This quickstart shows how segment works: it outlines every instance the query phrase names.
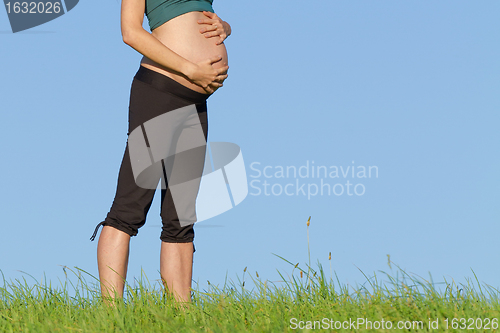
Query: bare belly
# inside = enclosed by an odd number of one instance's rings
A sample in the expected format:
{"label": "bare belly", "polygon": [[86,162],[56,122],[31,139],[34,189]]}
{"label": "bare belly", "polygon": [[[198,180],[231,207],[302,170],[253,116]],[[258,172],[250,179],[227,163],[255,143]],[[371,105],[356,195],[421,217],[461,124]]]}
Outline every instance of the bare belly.
{"label": "bare belly", "polygon": [[[213,64],[214,69],[228,65],[228,58],[226,48],[224,44],[216,45],[217,37],[207,38],[198,31],[205,25],[197,24],[197,19],[204,19],[208,18],[201,12],[190,12],[174,18],[152,31],[152,35],[173,51],[189,61],[196,63],[218,55],[222,55],[222,60]],[[141,65],[169,77],[187,87],[201,93],[206,93],[203,88],[191,82],[185,78],[169,71],[164,67],[144,56],[141,61]]]}

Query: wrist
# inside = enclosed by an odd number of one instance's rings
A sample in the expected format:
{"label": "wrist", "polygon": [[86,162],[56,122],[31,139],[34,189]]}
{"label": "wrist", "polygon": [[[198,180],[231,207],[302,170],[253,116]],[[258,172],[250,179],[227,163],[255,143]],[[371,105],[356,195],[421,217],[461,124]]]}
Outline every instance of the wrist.
{"label": "wrist", "polygon": [[196,70],[197,65],[188,61],[186,61],[186,62],[181,70],[181,72],[185,78],[186,78],[191,81],[193,77]]}

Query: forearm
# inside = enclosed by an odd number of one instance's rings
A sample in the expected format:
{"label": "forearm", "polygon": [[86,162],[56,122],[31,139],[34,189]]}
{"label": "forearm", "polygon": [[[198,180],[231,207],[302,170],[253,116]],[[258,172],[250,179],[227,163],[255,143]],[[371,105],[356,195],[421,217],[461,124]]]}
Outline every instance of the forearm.
{"label": "forearm", "polygon": [[190,80],[190,75],[193,71],[196,65],[177,54],[167,47],[151,34],[142,28],[140,29],[136,29],[123,34],[123,41],[137,51],[153,61],[163,66],[168,70],[184,77]]}

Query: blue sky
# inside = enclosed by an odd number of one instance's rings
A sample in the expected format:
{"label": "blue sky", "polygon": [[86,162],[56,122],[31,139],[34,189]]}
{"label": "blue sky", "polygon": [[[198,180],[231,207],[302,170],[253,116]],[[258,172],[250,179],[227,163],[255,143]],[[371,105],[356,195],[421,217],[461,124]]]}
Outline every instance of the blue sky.
{"label": "blue sky", "polygon": [[[280,280],[277,270],[289,274],[293,268],[272,254],[277,254],[305,267],[307,256],[306,220],[311,216],[310,237],[312,263],[319,261],[329,270],[328,253],[332,252],[332,266],[343,283],[360,284],[366,280],[358,268],[368,275],[387,269],[387,254],[406,271],[441,281],[445,278],[463,282],[475,272],[481,282],[500,287],[498,257],[500,166],[499,148],[500,70],[500,1],[313,1],[307,2],[255,1],[248,7],[234,1],[215,0],[213,9],[234,28],[227,42],[230,72],[223,88],[209,98],[209,141],[233,142],[240,145],[248,175],[249,196],[234,209],[196,225],[194,268],[193,278],[204,288],[208,282],[223,285],[225,277],[236,280],[247,266],[249,274],[273,281]],[[96,242],[88,241],[98,223],[104,219],[113,201],[119,165],[125,148],[130,85],[142,56],[121,41],[119,1],[110,0],[97,3],[84,1],[58,19],[18,34],[11,32],[6,12],[0,9],[0,30],[2,67],[0,140],[2,149],[0,207],[3,229],[0,235],[0,267],[7,280],[21,278],[26,271],[40,281],[44,275],[55,284],[65,276],[60,265],[77,266],[97,276]],[[151,281],[159,278],[160,221],[158,192],[145,225],[132,240],[128,276],[130,285],[143,271]],[[378,177],[277,178],[273,172],[287,166],[298,168],[307,164],[335,168],[376,166]],[[292,195],[256,194],[266,180],[277,192],[289,184],[314,188],[323,181],[339,189],[348,182],[364,190],[363,195],[302,195],[300,191]],[[268,178],[257,174],[267,166]]]}

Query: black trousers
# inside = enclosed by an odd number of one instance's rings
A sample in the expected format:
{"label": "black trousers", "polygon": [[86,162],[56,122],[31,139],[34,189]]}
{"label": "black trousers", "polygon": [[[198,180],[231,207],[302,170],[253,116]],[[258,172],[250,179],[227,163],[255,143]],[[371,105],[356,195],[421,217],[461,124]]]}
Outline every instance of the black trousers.
{"label": "black trousers", "polygon": [[[98,224],[90,240],[94,240],[100,225],[109,225],[132,236],[138,235],[138,231],[144,224],[156,190],[156,186],[145,188],[139,183],[134,175],[134,159],[131,163],[131,153],[135,159],[134,152],[131,148],[131,133],[136,134],[138,130],[146,131],[144,126],[155,127],[158,132],[158,123],[156,119],[178,113],[175,117],[170,117],[167,122],[165,128],[161,125],[162,135],[167,137],[170,145],[179,146],[196,135],[200,136],[202,129],[205,145],[208,133],[207,100],[210,95],[197,92],[186,87],[166,76],[142,66],[141,65],[132,82],[130,95],[128,139],[118,176],[116,194],[111,208],[104,221]],[[165,173],[166,164],[171,165],[172,160],[180,159],[176,155],[162,160],[163,177],[152,183],[157,184],[160,179],[163,183],[161,194],[161,216],[163,225],[160,239],[165,242],[178,243],[190,242],[194,241],[195,203],[198,183],[194,182],[195,192],[175,200],[178,208],[174,204],[171,188],[168,183],[169,178]],[[205,158],[205,147],[198,147],[194,155],[196,159],[191,158],[188,169],[192,180],[194,175],[201,177]],[[177,211],[182,205],[182,216],[189,216],[189,221],[180,221]],[[189,108],[195,111],[187,114],[177,112]],[[144,131],[146,143],[151,155],[150,144]]]}

